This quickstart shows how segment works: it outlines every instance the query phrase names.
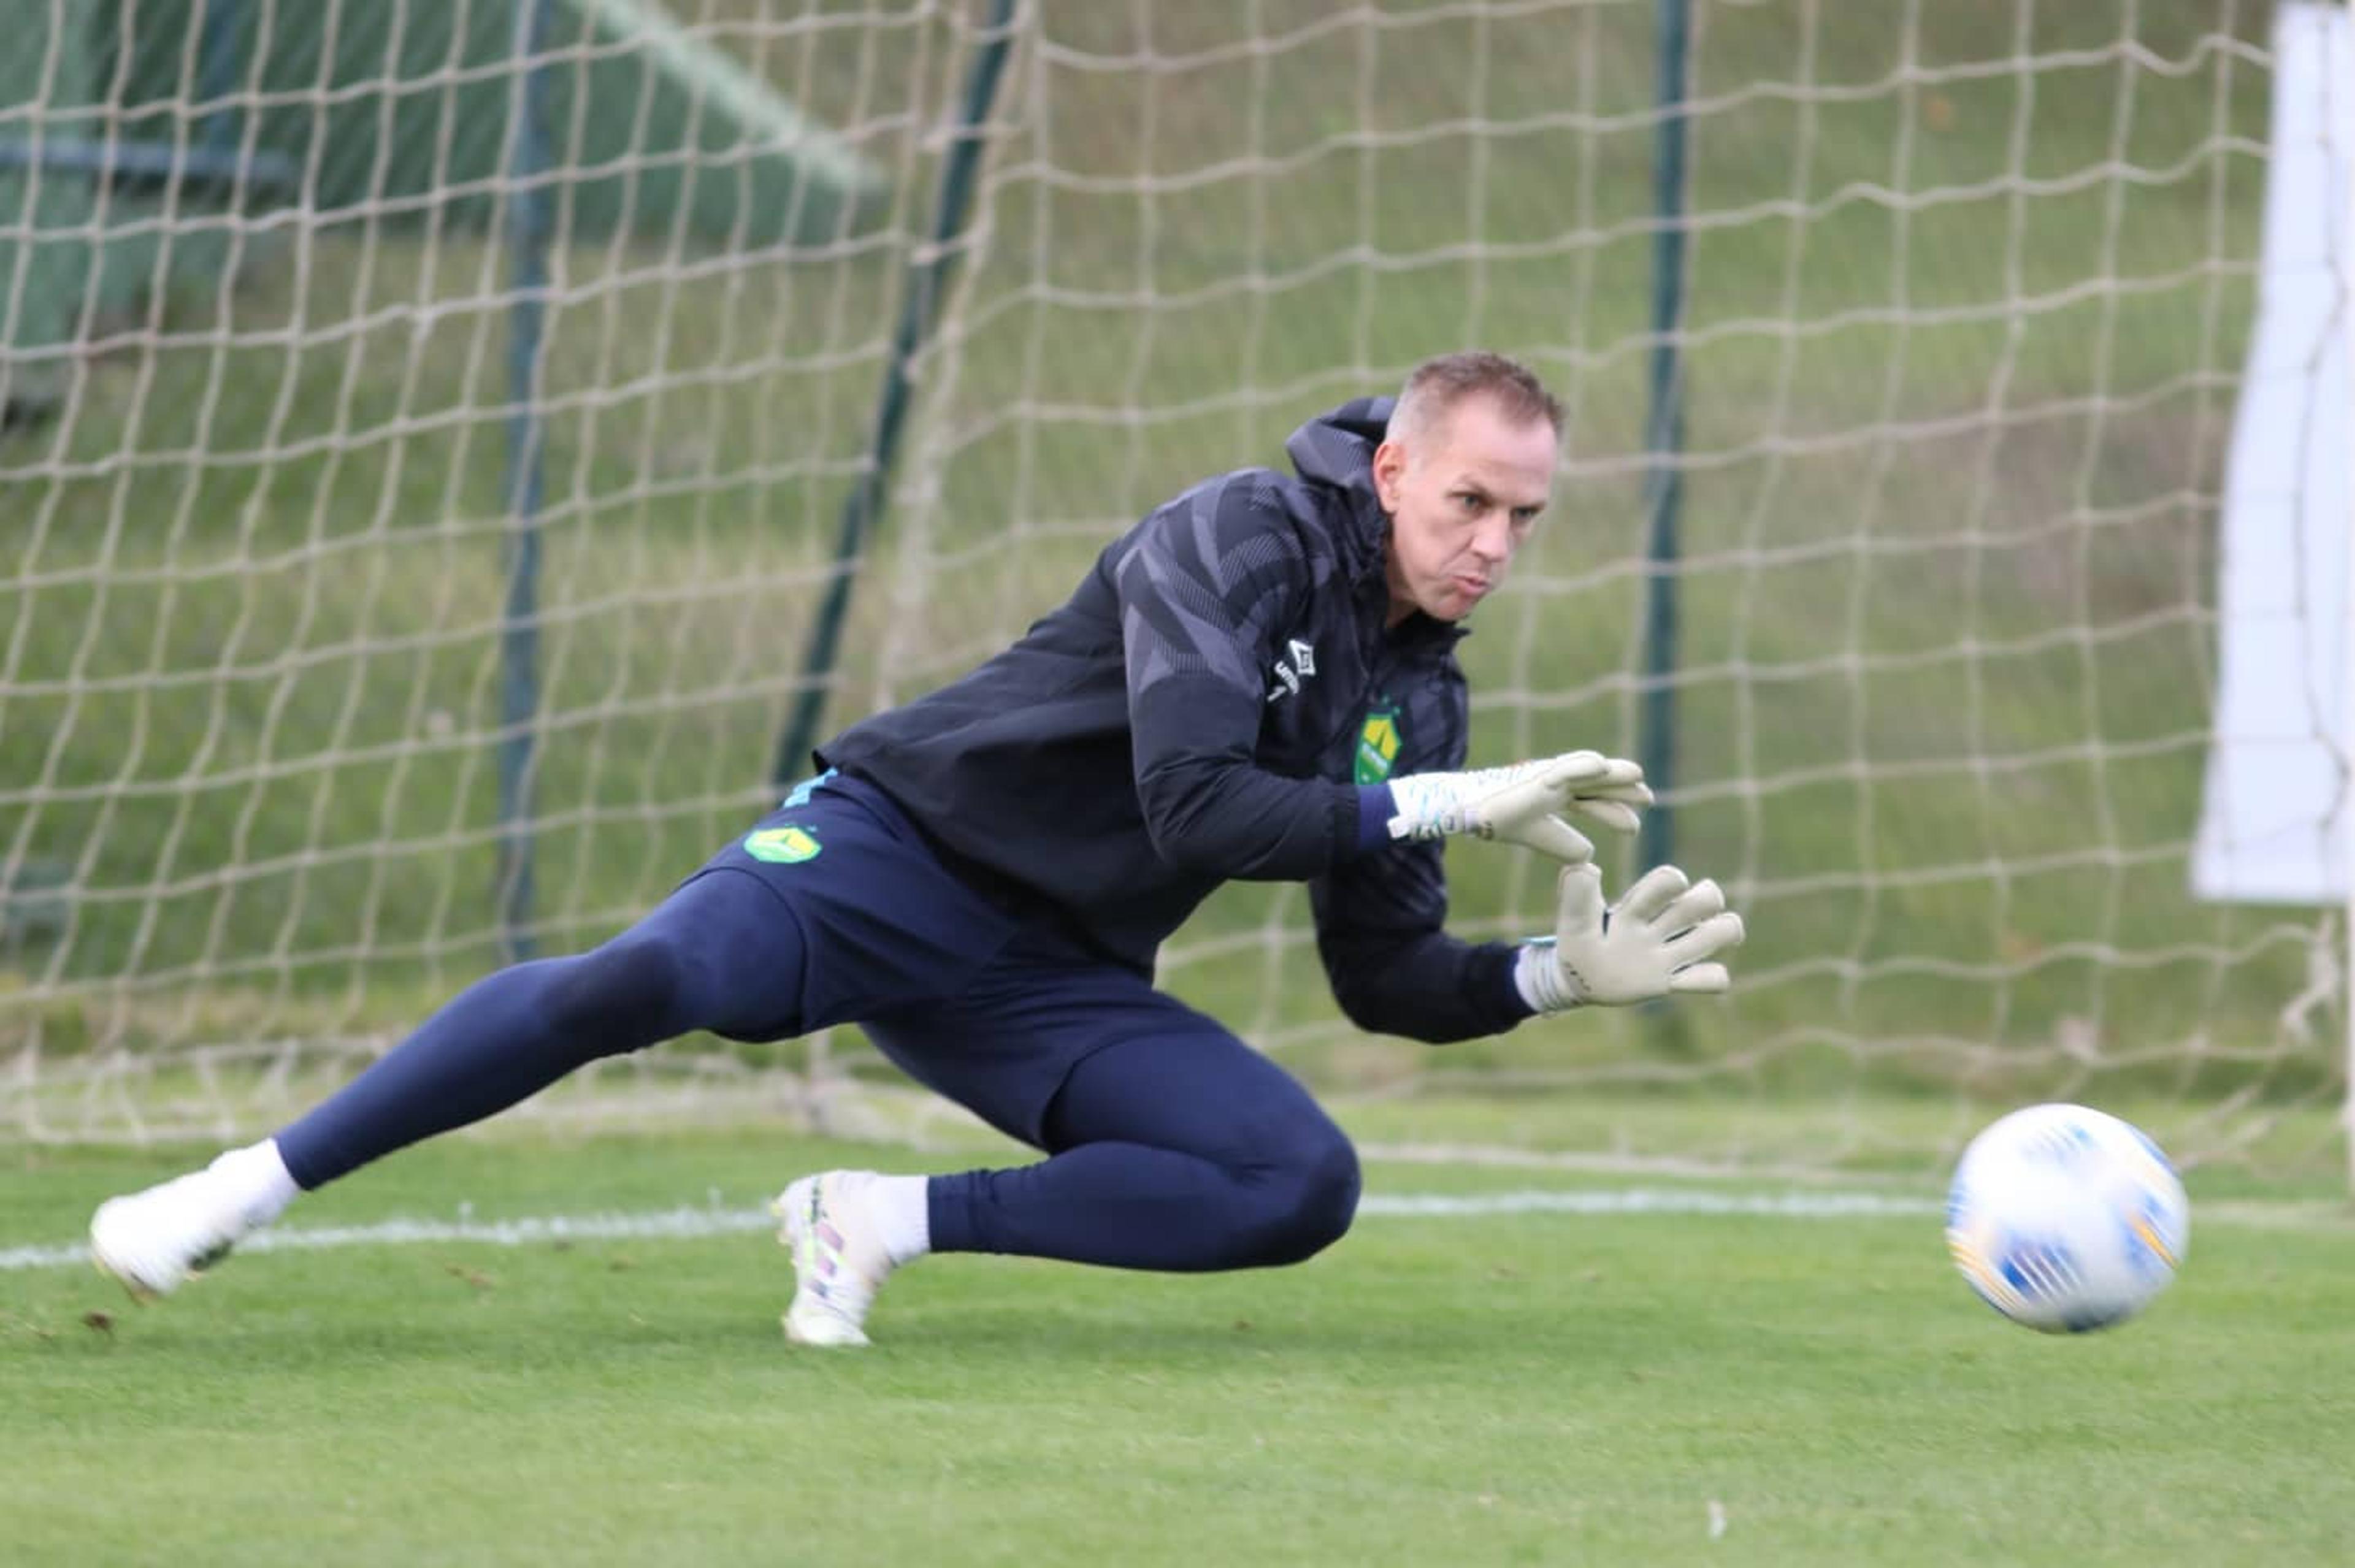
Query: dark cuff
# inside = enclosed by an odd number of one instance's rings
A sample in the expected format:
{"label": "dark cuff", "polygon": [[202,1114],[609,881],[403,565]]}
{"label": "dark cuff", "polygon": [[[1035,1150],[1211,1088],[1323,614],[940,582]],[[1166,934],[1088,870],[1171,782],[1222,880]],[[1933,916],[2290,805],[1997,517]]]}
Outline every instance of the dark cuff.
{"label": "dark cuff", "polygon": [[1357,816],[1355,838],[1355,852],[1361,855],[1389,842],[1388,821],[1397,812],[1394,797],[1388,784],[1359,786],[1357,790]]}

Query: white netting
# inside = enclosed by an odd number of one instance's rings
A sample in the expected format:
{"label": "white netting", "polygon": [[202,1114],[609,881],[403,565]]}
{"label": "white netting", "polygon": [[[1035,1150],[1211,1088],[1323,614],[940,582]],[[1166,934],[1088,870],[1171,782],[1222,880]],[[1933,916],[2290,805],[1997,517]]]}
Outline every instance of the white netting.
{"label": "white netting", "polygon": [[[2199,902],[2187,883],[2215,706],[2218,517],[2257,278],[2275,48],[2271,8],[2207,0],[2018,0],[1976,5],[1693,0],[1689,135],[1678,858],[1726,881],[1754,930],[1728,1007],[1551,1024],[1441,1054],[1348,1030],[1326,1000],[1298,890],[1233,889],[1171,945],[1165,979],[1327,1087],[1369,1095],[1568,1085],[1527,1136],[1577,1149],[1811,1160],[1952,1145],[1999,1105],[2066,1093],[2135,1108],[2188,1148],[2292,1164],[2326,1146],[2341,1083],[2339,936],[2313,910]],[[0,141],[130,139],[287,158],[299,182],[86,179],[0,165],[11,376],[57,403],[1,443],[0,852],[16,888],[0,1042],[16,1064],[5,1122],[43,1136],[222,1128],[300,1101],[496,959],[496,821],[512,265],[515,5],[222,5],[45,0],[52,32],[83,40],[0,70]],[[1293,423],[1448,347],[1495,346],[1537,365],[1572,411],[1557,510],[1469,644],[1482,758],[1639,741],[1657,5],[1620,0],[1361,5],[1077,0],[1020,6],[964,266],[917,371],[909,448],[879,549],[864,565],[830,722],[953,677],[1062,595],[1104,539],[1204,472],[1273,460]],[[536,935],[561,952],[615,930],[759,808],[844,492],[865,455],[907,256],[921,250],[982,6],[698,0],[666,34],[653,7],[547,5],[555,243],[544,347]],[[679,1086],[803,1100],[805,1054],[689,1043],[603,1072],[642,1113]],[[1465,934],[1521,933],[1546,918],[1542,869],[1475,848],[1451,857]],[[36,319],[66,241],[112,293],[71,331]],[[1517,1137],[1521,1103],[1395,1118],[1401,1136]],[[828,161],[796,183],[773,166],[786,141]]]}

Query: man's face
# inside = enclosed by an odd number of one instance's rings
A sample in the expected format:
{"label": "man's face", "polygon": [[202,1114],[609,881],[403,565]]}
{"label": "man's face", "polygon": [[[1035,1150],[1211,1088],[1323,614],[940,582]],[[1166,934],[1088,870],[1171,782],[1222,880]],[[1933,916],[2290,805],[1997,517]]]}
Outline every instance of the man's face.
{"label": "man's face", "polygon": [[1557,435],[1548,420],[1518,424],[1507,421],[1493,397],[1467,395],[1428,429],[1381,443],[1374,455],[1373,471],[1379,499],[1392,521],[1385,569],[1391,595],[1388,624],[1395,625],[1417,609],[1441,622],[1457,622],[1501,583],[1512,556],[1528,537],[1547,500],[1557,457]]}

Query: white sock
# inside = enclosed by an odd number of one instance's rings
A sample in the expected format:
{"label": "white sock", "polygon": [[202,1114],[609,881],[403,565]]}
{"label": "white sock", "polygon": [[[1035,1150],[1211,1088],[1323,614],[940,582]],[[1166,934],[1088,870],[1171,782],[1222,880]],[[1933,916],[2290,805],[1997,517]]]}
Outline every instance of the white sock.
{"label": "white sock", "polygon": [[928,1178],[917,1176],[879,1176],[868,1189],[871,1213],[877,1221],[882,1241],[894,1266],[901,1266],[930,1253]]}
{"label": "white sock", "polygon": [[302,1190],[288,1171],[273,1138],[229,1151],[217,1157],[208,1168],[228,1183],[246,1223],[258,1227],[273,1221]]}

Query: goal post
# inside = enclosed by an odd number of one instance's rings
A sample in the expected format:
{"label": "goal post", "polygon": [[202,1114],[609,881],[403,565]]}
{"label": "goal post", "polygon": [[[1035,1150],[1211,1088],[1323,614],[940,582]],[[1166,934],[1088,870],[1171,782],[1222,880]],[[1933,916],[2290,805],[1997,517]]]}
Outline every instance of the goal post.
{"label": "goal post", "polygon": [[[1636,755],[1647,698],[1674,699],[1676,859],[1723,882],[1752,924],[1731,998],[1686,1008],[1677,1039],[1599,1012],[1438,1051],[1350,1029],[1327,998],[1300,889],[1230,888],[1167,947],[1161,976],[1396,1143],[1515,1144],[1566,1157],[1920,1168],[2014,1103],[2073,1096],[2119,1109],[2190,1157],[2338,1172],[2347,968],[2335,910],[2200,898],[2191,879],[2220,708],[2228,460],[2259,303],[2282,8],[2211,0],[1689,1],[1685,98],[1662,108],[1651,0],[1024,1],[937,328],[907,360],[904,438],[824,690],[832,724],[952,679],[1064,595],[1104,541],[1203,474],[1280,458],[1295,423],[1468,344],[1522,356],[1563,396],[1570,424],[1551,514],[1465,645],[1482,758],[1589,745]],[[244,10],[249,66],[212,97],[199,50],[96,76],[78,132],[191,144],[226,111],[250,152],[299,155],[299,191],[84,176],[68,202],[0,166],[0,345],[63,378],[55,408],[0,438],[0,1125],[25,1137],[214,1136],[269,1125],[498,961],[499,745],[529,741],[538,949],[573,952],[614,933],[761,810],[894,354],[900,279],[926,260],[960,91],[989,11],[963,0],[602,0],[527,63],[578,80],[659,80],[620,110],[592,89],[555,115],[547,280],[521,290],[492,211],[513,192],[468,114],[512,97],[516,0]],[[823,1051],[692,1040],[598,1069],[535,1115],[839,1110],[889,1080],[845,1030]],[[500,714],[507,329],[527,293],[540,306],[538,698],[519,720]],[[37,344],[22,337],[30,253],[130,232],[158,253],[140,284]],[[1541,928],[1550,879],[1529,859],[1473,845],[1450,853],[1455,930],[1483,939]],[[1649,366],[1678,366],[1678,554],[1646,565]],[[821,144],[858,192],[796,224],[762,159]],[[0,144],[48,137],[66,100],[0,71]],[[1678,664],[1646,676],[1645,603],[1657,581],[1676,594]],[[1653,325],[1654,255],[1668,232],[1685,258],[1681,315]],[[1653,158],[1670,130],[1684,143],[1683,209],[1655,210]]]}

